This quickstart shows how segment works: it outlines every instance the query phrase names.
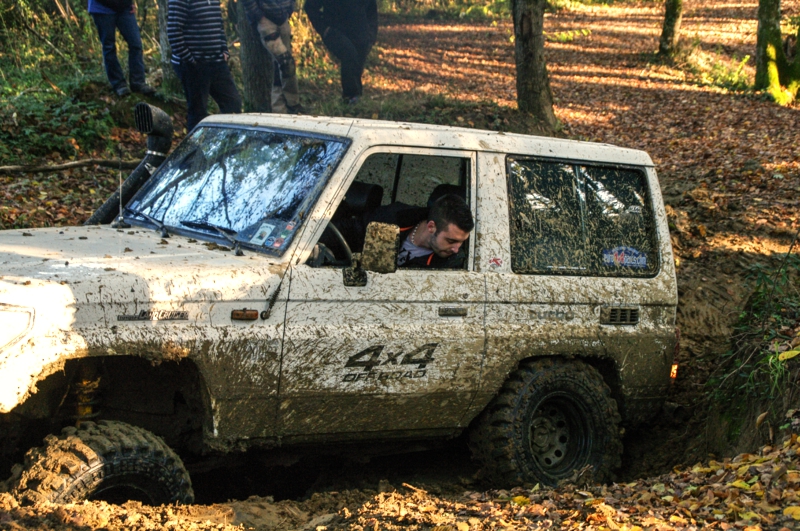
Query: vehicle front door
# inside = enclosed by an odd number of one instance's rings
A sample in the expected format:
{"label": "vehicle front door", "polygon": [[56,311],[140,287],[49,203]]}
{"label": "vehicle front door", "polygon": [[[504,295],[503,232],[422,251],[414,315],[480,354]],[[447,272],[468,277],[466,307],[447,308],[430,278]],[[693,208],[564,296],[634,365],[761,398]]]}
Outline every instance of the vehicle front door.
{"label": "vehicle front door", "polygon": [[[292,265],[281,375],[279,428],[284,438],[329,437],[357,433],[370,438],[381,432],[393,432],[391,436],[419,436],[463,427],[463,419],[477,387],[484,353],[484,317],[485,287],[482,275],[473,271],[474,236],[465,243],[468,259],[464,270],[399,269],[389,274],[368,273],[365,287],[345,286],[342,267],[315,267],[305,264]],[[396,201],[423,207],[438,185],[461,192],[475,213],[475,153],[388,148],[363,155],[356,167],[361,168],[354,180],[383,187],[383,206]]]}

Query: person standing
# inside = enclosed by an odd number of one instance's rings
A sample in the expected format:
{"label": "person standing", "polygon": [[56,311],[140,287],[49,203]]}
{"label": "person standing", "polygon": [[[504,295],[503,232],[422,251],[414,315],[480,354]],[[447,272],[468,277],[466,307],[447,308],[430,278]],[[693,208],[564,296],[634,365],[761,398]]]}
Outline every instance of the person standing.
{"label": "person standing", "polygon": [[296,114],[304,112],[300,102],[295,62],[292,54],[291,39],[291,28],[289,24],[289,19],[296,8],[295,0],[242,0],[248,19],[256,28],[263,44],[270,54],[277,69],[271,96],[272,112]]}
{"label": "person standing", "polygon": [[[157,91],[146,83],[142,43],[139,29],[132,0],[88,0],[88,11],[91,15],[97,28],[102,49],[105,71],[112,88],[118,96],[127,96],[132,90],[146,95],[152,95]],[[130,87],[126,81],[123,71],[117,56],[116,43],[116,33],[118,29],[128,46],[128,63]]]}
{"label": "person standing", "polygon": [[367,57],[377,38],[377,7],[376,0],[306,0],[305,10],[314,28],[321,36],[326,47],[341,63],[341,78],[343,101],[348,104],[356,104],[363,93],[362,77]]}
{"label": "person standing", "polygon": [[241,113],[242,100],[227,63],[229,56],[221,9],[220,0],[169,0],[167,30],[169,43],[172,49],[171,63],[182,84],[187,101],[187,131],[191,131],[200,121],[208,115],[207,106],[209,94],[219,107],[221,113]]}

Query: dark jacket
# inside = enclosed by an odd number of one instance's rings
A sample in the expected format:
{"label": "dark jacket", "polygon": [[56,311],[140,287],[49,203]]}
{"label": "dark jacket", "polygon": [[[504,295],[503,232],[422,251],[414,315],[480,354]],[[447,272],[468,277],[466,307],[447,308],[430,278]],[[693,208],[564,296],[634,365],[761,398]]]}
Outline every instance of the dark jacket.
{"label": "dark jacket", "polygon": [[304,8],[314,28],[321,36],[325,36],[327,29],[332,28],[345,34],[349,39],[355,43],[371,45],[375,43],[377,36],[378,20],[376,0],[306,0]]}
{"label": "dark jacket", "polygon": [[279,26],[286,22],[296,9],[296,5],[295,0],[242,0],[248,19],[251,23],[256,24],[260,21],[262,17],[265,17],[274,23]]}
{"label": "dark jacket", "polygon": [[[400,226],[400,246],[409,237],[415,225],[421,221],[428,219],[428,209],[424,207],[417,207],[398,202],[377,208],[367,219],[367,224],[373,221],[392,224]],[[466,255],[463,244],[458,253],[447,258],[443,258],[433,253],[429,255],[415,258],[405,263],[402,267],[423,268],[458,269],[463,269],[466,261]]]}

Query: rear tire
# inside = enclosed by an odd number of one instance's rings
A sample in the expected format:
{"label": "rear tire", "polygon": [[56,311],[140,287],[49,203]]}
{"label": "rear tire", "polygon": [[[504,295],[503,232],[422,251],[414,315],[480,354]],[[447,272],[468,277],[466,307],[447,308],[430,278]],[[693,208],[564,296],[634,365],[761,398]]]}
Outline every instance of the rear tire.
{"label": "rear tire", "polygon": [[24,504],[33,504],[44,501],[64,503],[98,499],[113,503],[123,503],[130,499],[153,505],[172,503],[193,503],[194,495],[189,476],[180,458],[158,437],[146,430],[117,421],[83,422],[80,428],[66,427],[60,436],[48,435],[43,447],[31,449],[26,455],[22,473],[13,490],[13,494]]}
{"label": "rear tire", "polygon": [[592,480],[600,482],[609,480],[612,472],[620,465],[622,447],[619,430],[620,418],[616,403],[598,371],[584,362],[574,360],[542,359],[523,363],[509,378],[501,390],[479,418],[470,436],[470,444],[474,457],[482,464],[484,473],[488,479],[503,485],[513,484],[538,483],[554,486],[560,481],[572,478],[575,471],[592,465]]}

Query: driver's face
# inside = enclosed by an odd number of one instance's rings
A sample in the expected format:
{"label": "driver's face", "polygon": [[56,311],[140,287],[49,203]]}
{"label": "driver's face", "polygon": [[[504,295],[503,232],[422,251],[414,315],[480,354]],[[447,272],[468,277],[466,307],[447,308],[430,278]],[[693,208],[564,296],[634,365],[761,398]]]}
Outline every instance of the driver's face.
{"label": "driver's face", "polygon": [[435,254],[443,258],[446,258],[457,253],[464,242],[469,237],[469,233],[462,230],[456,225],[451,223],[447,225],[445,229],[436,234],[436,226],[433,221],[429,221],[427,230],[431,230],[434,235],[430,242],[431,248]]}

